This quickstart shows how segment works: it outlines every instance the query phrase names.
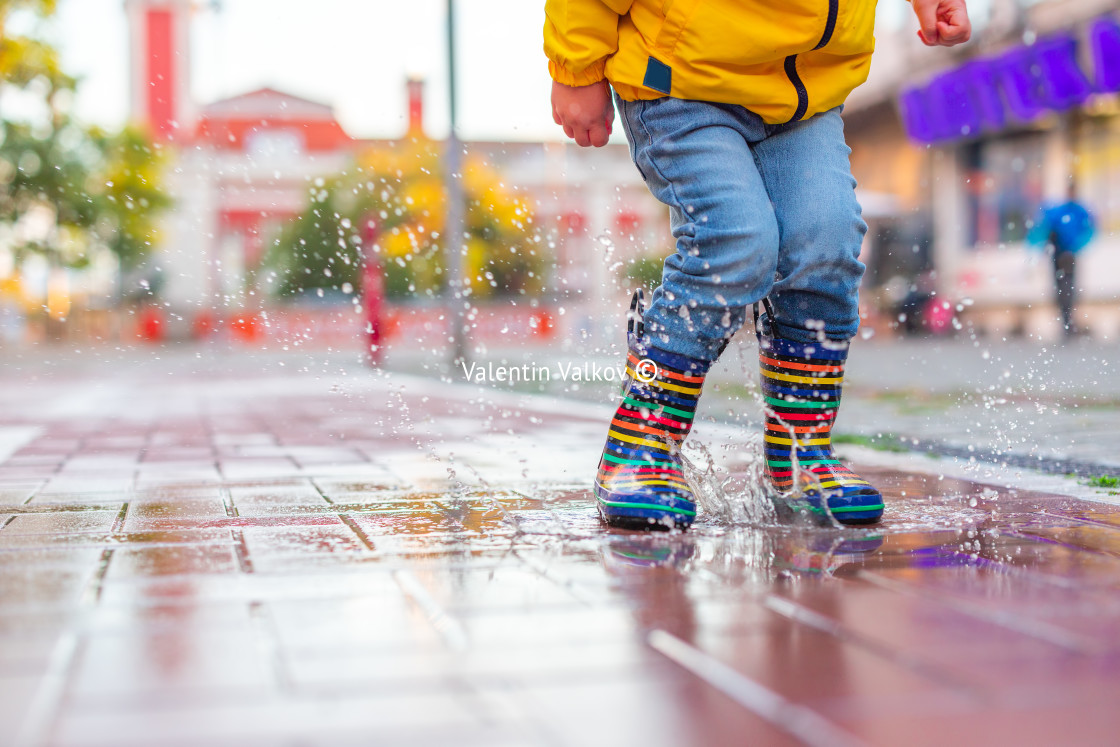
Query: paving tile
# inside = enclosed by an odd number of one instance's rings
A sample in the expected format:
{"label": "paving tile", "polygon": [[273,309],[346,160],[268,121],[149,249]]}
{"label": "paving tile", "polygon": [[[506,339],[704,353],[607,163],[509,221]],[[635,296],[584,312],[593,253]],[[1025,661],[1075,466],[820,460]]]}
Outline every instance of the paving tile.
{"label": "paving tile", "polygon": [[604,678],[655,677],[664,675],[672,666],[667,662],[653,657],[639,645],[614,642],[573,643],[566,646],[516,646],[501,652],[472,649],[462,653],[449,653],[441,647],[430,649],[418,647],[368,649],[359,648],[293,653],[285,658],[292,684],[301,692],[326,696],[339,695],[349,691],[424,692],[452,679],[481,688],[519,688],[551,684],[569,686],[594,683]]}
{"label": "paving tile", "polygon": [[218,468],[223,478],[229,480],[241,480],[291,476],[299,473],[299,468],[293,461],[287,458],[262,458],[258,459],[238,458],[219,459]]}
{"label": "paving tile", "polygon": [[171,465],[183,462],[195,464],[213,461],[214,452],[210,444],[198,446],[145,446],[140,462],[144,466],[160,463]]}
{"label": "paving tile", "polygon": [[1120,720],[1115,710],[1102,702],[1098,704],[1086,702],[1079,707],[1051,707],[1044,704],[1038,707],[1009,709],[990,706],[978,707],[965,712],[915,713],[906,712],[896,713],[887,708],[877,708],[873,714],[860,713],[847,720],[846,728],[872,744],[912,743],[917,735],[921,735],[921,742],[931,744],[1008,744],[1045,746],[1059,744],[1108,744],[1114,742]]}
{"label": "paving tile", "polygon": [[[244,600],[222,600],[206,598],[204,585],[200,585],[197,578],[181,579],[165,579],[165,589],[175,589],[175,595],[160,596],[135,593],[127,601],[119,595],[109,599],[107,594],[102,593],[101,602],[95,609],[83,611],[82,632],[91,636],[106,635],[131,635],[135,634],[179,636],[190,635],[194,632],[217,633],[233,629],[244,630],[252,624],[255,606]],[[140,585],[122,580],[121,585],[131,586],[135,592]]]}
{"label": "paving tile", "polygon": [[2,463],[4,467],[26,466],[37,465],[45,465],[56,467],[67,462],[69,458],[65,455],[53,454],[26,454],[28,455],[10,457]]}
{"label": "paving tile", "polygon": [[106,578],[110,581],[158,576],[235,573],[240,569],[233,545],[228,541],[224,544],[172,544],[156,546],[126,546],[114,551]]}
{"label": "paving tile", "polygon": [[85,448],[81,454],[71,456],[67,458],[59,475],[90,473],[94,476],[104,472],[113,473],[121,473],[130,475],[136,470],[139,452],[132,452],[127,454],[105,453],[89,453],[91,449]]}
{"label": "paving tile", "polygon": [[519,688],[516,693],[519,705],[533,715],[556,741],[565,744],[581,744],[590,739],[600,744],[671,745],[729,743],[730,734],[753,744],[794,745],[798,742],[730,700],[726,695],[694,681],[684,672],[675,676],[640,679],[601,677],[595,682],[552,683],[546,680]]}
{"label": "paving tile", "polygon": [[295,556],[304,559],[317,556],[342,558],[348,555],[369,553],[368,547],[337,516],[321,516],[314,525],[292,526],[248,526],[243,531],[250,556],[258,570],[263,570],[262,563],[281,558]]}
{"label": "paving tile", "polygon": [[330,505],[311,484],[277,487],[242,487],[230,489],[230,498],[238,516],[262,516],[314,514],[333,510]]}
{"label": "paving tile", "polygon": [[17,744],[17,738],[24,737],[23,731],[25,719],[31,709],[44,677],[39,673],[23,675],[0,672],[0,742],[7,744]]}
{"label": "paving tile", "polygon": [[[99,548],[74,543],[58,543],[53,545],[33,546],[18,545],[4,548],[0,553],[0,566],[15,572],[21,570],[31,575],[57,570],[91,567],[98,561],[103,551]],[[4,607],[0,604],[0,614]]]}
{"label": "paving tile", "polygon": [[366,469],[375,469],[376,473],[349,479],[345,477],[327,476],[316,477],[313,484],[332,502],[342,503],[368,501],[387,491],[404,490],[411,487],[408,480],[401,479],[383,466],[373,466]]}
{"label": "paving tile", "polygon": [[42,482],[9,481],[0,476],[0,506],[9,505],[19,505],[27,502],[41,486]]}
{"label": "paving tile", "polygon": [[[509,610],[526,610],[547,609],[551,615],[559,608],[581,606],[580,599],[563,586],[529,569],[503,566],[492,569],[457,568],[453,566],[444,570],[424,573],[420,580],[426,590],[443,608],[472,614]],[[613,613],[604,613],[602,617],[610,617]]]}
{"label": "paving tile", "polygon": [[173,482],[180,482],[188,484],[221,479],[215,460],[211,459],[164,461],[149,460],[138,464],[135,469],[136,478],[138,483]]}
{"label": "paving tile", "polygon": [[47,513],[22,514],[15,517],[0,532],[0,547],[4,544],[3,539],[10,535],[34,535],[39,534],[62,535],[89,532],[104,532],[109,531],[120,514],[120,510],[112,511],[94,510],[96,511],[63,511]]}
{"label": "paving tile", "polygon": [[37,498],[49,498],[53,500],[60,500],[66,496],[85,493],[111,493],[119,495],[126,494],[131,490],[134,482],[134,476],[131,471],[126,474],[108,474],[104,476],[97,474],[78,475],[72,474],[60,474],[50,477],[45,486],[35,493]]}
{"label": "paving tile", "polygon": [[125,532],[139,532],[164,529],[190,528],[209,520],[229,518],[229,513],[220,494],[215,492],[209,492],[187,497],[178,496],[173,493],[137,498],[130,501],[128,511],[123,526]]}
{"label": "paving tile", "polygon": [[[83,601],[83,594],[94,571],[93,566],[87,569],[79,567],[48,568],[33,573],[27,566],[0,566],[0,596],[5,610],[20,610],[46,608],[67,608],[76,606]],[[10,561],[18,558],[5,554],[4,559]]]}
{"label": "paving tile", "polygon": [[248,624],[242,627],[229,626],[223,629],[192,628],[185,626],[157,631],[137,630],[122,634],[97,633],[83,640],[82,647],[68,691],[68,697],[85,706],[120,704],[125,701],[138,705],[213,699],[234,696],[239,693],[268,692],[275,687],[274,676],[265,651],[259,644],[255,633]]}
{"label": "paving tile", "polygon": [[352,739],[359,737],[367,744],[396,744],[402,738],[489,731],[486,721],[463,696],[444,690],[423,694],[386,694],[375,697],[354,696],[342,699],[282,698],[262,693],[255,696],[212,698],[209,702],[179,703],[174,701],[142,709],[126,701],[115,707],[99,702],[84,707],[80,703],[71,708],[53,731],[57,743],[85,746],[150,745],[154,735],[160,735],[160,744],[196,745],[207,743],[252,744],[333,744],[336,734]]}

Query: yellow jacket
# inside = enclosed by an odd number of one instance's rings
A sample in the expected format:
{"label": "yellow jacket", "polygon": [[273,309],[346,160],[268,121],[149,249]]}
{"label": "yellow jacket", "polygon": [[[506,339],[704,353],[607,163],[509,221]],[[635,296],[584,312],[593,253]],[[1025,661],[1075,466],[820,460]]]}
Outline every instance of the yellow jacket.
{"label": "yellow jacket", "polygon": [[587,85],[606,78],[624,100],[652,99],[667,96],[741,105],[773,124],[795,121],[842,104],[849,93],[866,79],[874,44],[875,0],[546,0],[545,49],[553,79],[569,86]]}

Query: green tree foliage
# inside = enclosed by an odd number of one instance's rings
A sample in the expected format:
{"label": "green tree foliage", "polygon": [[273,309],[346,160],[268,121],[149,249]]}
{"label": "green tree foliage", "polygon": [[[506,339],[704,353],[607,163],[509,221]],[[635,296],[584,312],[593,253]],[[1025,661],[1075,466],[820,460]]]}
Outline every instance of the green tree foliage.
{"label": "green tree foliage", "polygon": [[123,268],[129,270],[141,263],[150,253],[157,235],[156,222],[158,215],[172,205],[172,201],[159,185],[166,161],[165,154],[155,147],[143,132],[130,127],[110,135],[94,129],[90,134],[100,156],[92,183],[87,183],[87,194],[93,194],[97,212],[96,235],[119,259]]}
{"label": "green tree foliage", "polygon": [[[392,298],[421,298],[438,296],[445,284],[445,240],[442,234],[446,207],[442,182],[439,144],[419,139],[392,149],[373,149],[362,155],[353,169],[328,182],[315,183],[307,210],[294,220],[271,247],[264,261],[266,284],[275,296],[298,296],[313,291],[335,291],[347,284],[359,288],[363,252],[373,252],[383,269],[387,295]],[[548,261],[534,231],[528,201],[503,185],[498,175],[479,161],[469,158],[463,168],[466,224],[464,274],[465,293],[477,298],[540,294]]]}
{"label": "green tree foliage", "polygon": [[56,4],[55,0],[0,0],[0,79],[4,84],[23,89],[36,82],[46,82],[52,94],[60,91],[74,89],[74,79],[62,72],[56,50],[38,39],[17,33],[10,33],[12,19],[22,14],[24,18],[39,20],[54,14]]}
{"label": "green tree foliage", "polygon": [[649,291],[656,289],[661,283],[665,258],[654,255],[647,255],[634,258],[622,268],[622,273],[628,285],[639,288],[643,288]]}
{"label": "green tree foliage", "polygon": [[159,185],[164,159],[141,132],[130,128],[112,134],[77,124],[68,112],[76,81],[61,70],[56,49],[33,37],[6,33],[14,18],[31,27],[54,12],[54,0],[0,0],[0,103],[11,97],[20,98],[23,119],[0,119],[0,225],[7,228],[7,244],[18,262],[31,253],[42,254],[55,266],[83,267],[93,253],[103,249],[113,252],[126,272],[141,263],[152,248],[158,214],[171,204]]}
{"label": "green tree foliage", "polygon": [[309,207],[286,228],[282,236],[270,249],[265,259],[268,277],[274,282],[270,290],[276,296],[296,296],[319,289],[336,291],[348,284],[352,287],[359,287],[361,274],[360,231],[346,214],[356,212],[340,205],[339,195],[344,188],[342,181],[318,185],[312,190]]}
{"label": "green tree foliage", "polygon": [[0,122],[3,140],[0,144],[0,223],[14,225],[24,219],[31,224],[16,232],[12,246],[19,261],[29,252],[43,253],[60,263],[74,265],[80,258],[80,249],[76,253],[74,238],[77,233],[92,227],[98,217],[94,198],[85,192],[96,153],[89,150],[84,130],[67,120],[62,120],[57,128],[53,126],[40,133],[32,125],[8,121]]}

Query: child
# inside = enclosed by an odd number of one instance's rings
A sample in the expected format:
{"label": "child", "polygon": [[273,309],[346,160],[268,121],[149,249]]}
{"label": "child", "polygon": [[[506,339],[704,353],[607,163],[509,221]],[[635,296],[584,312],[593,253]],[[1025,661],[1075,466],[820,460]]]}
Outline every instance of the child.
{"label": "child", "polygon": [[[767,405],[766,473],[778,491],[790,490],[799,465],[816,476],[808,497],[812,508],[853,524],[877,522],[884,510],[880,493],[833,457],[829,435],[837,410],[849,341],[858,328],[857,290],[864,268],[857,258],[866,228],[855,195],[839,111],[848,93],[865,80],[874,44],[874,0],[546,0],[545,48],[551,73],[553,118],[580,146],[604,146],[613,125],[612,86],[634,161],[654,196],[669,207],[677,251],[666,260],[662,281],[646,311],[636,296],[629,332],[628,383],[612,422],[594,487],[600,512],[611,525],[688,526],[696,514],[693,496],[682,474],[678,449],[688,433],[706,373],[733,334],[744,324],[747,308],[762,301],[767,312],[757,321],[763,394]],[[971,31],[964,0],[912,0],[924,44],[951,46],[968,40]]]}

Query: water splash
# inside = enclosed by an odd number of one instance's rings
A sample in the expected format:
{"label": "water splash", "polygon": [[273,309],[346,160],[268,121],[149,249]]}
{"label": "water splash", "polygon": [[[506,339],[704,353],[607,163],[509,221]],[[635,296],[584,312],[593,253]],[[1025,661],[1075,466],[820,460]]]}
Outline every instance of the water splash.
{"label": "water splash", "polygon": [[745,526],[760,527],[773,525],[777,519],[773,496],[763,473],[760,442],[758,434],[751,436],[744,454],[747,458],[743,469],[732,474],[720,467],[709,449],[698,441],[689,442],[686,448],[693,453],[693,460],[682,452],[681,457],[686,478],[692,486],[701,512],[699,521],[721,526]]}

